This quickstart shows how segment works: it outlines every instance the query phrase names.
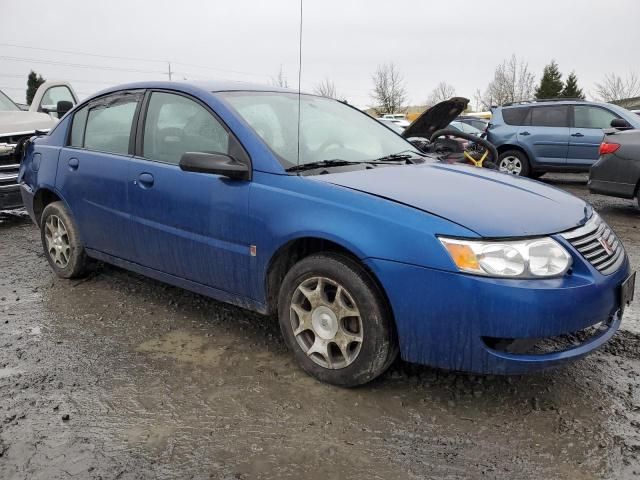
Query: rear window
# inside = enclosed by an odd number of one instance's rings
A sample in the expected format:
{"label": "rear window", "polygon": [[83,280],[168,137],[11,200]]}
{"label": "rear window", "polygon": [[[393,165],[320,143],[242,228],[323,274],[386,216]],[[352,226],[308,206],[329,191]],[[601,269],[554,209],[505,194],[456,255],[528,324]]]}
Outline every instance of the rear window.
{"label": "rear window", "polygon": [[502,110],[502,115],[505,123],[511,125],[519,126],[524,124],[524,121],[530,108],[506,108]]}

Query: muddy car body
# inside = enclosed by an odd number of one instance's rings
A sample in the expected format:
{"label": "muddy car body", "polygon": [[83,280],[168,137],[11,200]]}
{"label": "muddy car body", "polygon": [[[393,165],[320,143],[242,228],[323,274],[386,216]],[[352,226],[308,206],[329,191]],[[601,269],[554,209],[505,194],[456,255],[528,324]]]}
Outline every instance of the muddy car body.
{"label": "muddy car body", "polygon": [[[630,266],[621,243],[586,202],[540,183],[473,167],[438,163],[418,152],[410,143],[366,115],[336,101],[274,88],[229,83],[203,84],[148,82],[108,89],[79,105],[48,134],[29,143],[20,172],[23,198],[30,216],[41,227],[46,256],[58,275],[69,278],[83,272],[87,258],[105,261],[184,288],[264,313],[277,313],[285,339],[303,369],[322,380],[345,386],[367,382],[387,369],[398,350],[404,360],[450,369],[503,374],[529,372],[583,356],[610,339],[620,324],[624,304],[630,300]],[[577,343],[538,353],[521,348],[521,344],[591,329],[595,331]],[[125,120],[116,130],[105,118]],[[301,104],[299,145],[296,118]]]}

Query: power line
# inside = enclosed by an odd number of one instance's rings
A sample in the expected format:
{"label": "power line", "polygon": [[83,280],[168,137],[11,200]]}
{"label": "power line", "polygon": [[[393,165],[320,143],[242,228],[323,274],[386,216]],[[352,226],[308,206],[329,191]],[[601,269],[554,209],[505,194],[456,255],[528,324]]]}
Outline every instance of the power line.
{"label": "power line", "polygon": [[0,59],[11,61],[28,62],[39,63],[44,64],[66,66],[80,68],[88,68],[101,70],[116,71],[135,73],[149,73],[166,75],[168,73],[164,71],[159,71],[113,67],[101,66],[85,64],[55,61],[20,57],[6,56],[0,56]]}
{"label": "power line", "polygon": [[0,47],[9,47],[26,49],[52,52],[68,54],[89,56],[93,57],[102,58],[107,58],[124,60],[141,61],[163,63],[167,62],[165,60],[148,59],[133,57],[126,57],[109,55],[90,53],[77,51],[46,48],[37,47],[21,45],[6,43],[0,43]]}
{"label": "power line", "polygon": [[[114,85],[122,82],[116,81],[110,82],[106,82],[83,80],[68,78],[65,75],[65,80],[69,82],[89,84],[106,85]],[[0,77],[24,79],[28,78],[24,75],[16,74],[0,74]]]}

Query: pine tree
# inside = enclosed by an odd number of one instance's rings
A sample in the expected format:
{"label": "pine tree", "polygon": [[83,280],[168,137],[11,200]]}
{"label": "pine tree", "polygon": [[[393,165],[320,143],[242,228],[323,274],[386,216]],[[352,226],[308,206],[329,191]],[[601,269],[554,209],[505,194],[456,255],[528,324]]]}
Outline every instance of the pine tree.
{"label": "pine tree", "polygon": [[578,87],[578,81],[575,72],[571,72],[568,76],[563,89],[560,96],[566,98],[576,98],[585,99],[585,96],[581,88]]}
{"label": "pine tree", "polygon": [[562,75],[559,70],[556,62],[553,59],[549,65],[545,66],[540,84],[536,90],[535,95],[536,99],[554,98],[559,97],[563,89]]}
{"label": "pine tree", "polygon": [[36,92],[40,86],[46,81],[42,76],[37,74],[32,69],[28,76],[27,84],[26,97],[27,104],[30,105]]}

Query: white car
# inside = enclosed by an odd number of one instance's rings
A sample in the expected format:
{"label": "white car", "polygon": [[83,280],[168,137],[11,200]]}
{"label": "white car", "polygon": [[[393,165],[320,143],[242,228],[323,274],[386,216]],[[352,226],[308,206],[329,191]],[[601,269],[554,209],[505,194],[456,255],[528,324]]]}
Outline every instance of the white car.
{"label": "white car", "polygon": [[20,207],[22,203],[17,178],[19,166],[19,161],[14,154],[17,144],[21,141],[32,136],[37,131],[48,131],[57,123],[60,118],[78,102],[77,96],[69,83],[48,81],[39,87],[28,110],[23,110],[0,90],[0,210]]}
{"label": "white car", "polygon": [[403,114],[385,114],[380,118],[383,120],[390,121],[404,128],[408,127],[410,124],[410,122],[406,120],[406,116]]}

